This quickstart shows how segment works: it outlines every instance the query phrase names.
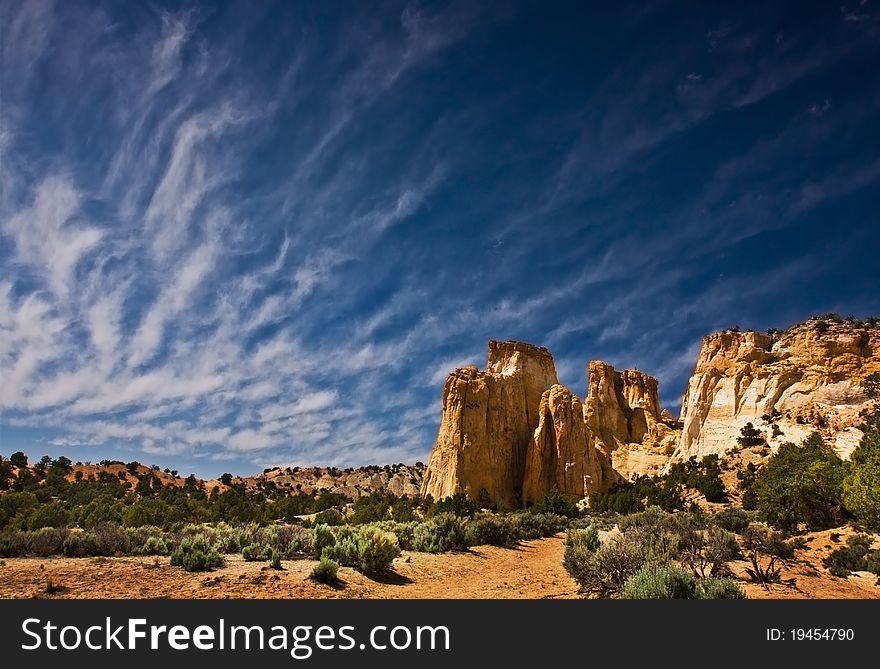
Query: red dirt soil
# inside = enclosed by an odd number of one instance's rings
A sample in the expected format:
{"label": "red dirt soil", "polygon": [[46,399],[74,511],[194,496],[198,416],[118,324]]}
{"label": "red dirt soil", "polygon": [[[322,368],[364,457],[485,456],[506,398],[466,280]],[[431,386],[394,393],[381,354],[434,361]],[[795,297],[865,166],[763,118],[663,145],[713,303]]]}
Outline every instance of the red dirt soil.
{"label": "red dirt soil", "polygon": [[[379,579],[369,578],[349,568],[339,569],[340,586],[332,587],[312,581],[307,577],[316,563],[311,560],[283,561],[283,571],[268,570],[265,563],[243,561],[240,556],[228,556],[225,567],[212,572],[191,574],[169,564],[168,558],[138,557],[98,558],[8,558],[0,563],[0,598],[164,598],[187,599],[218,598],[453,598],[473,599],[518,598],[581,598],[576,582],[563,569],[564,534],[550,538],[524,542],[515,549],[481,546],[464,553],[432,554],[405,552],[394,561],[392,572]],[[844,579],[831,576],[821,565],[821,558],[836,547],[844,544],[850,529],[807,534],[808,546],[784,565],[783,579],[796,578],[795,585],[772,585],[768,589],[739,580],[751,598],[880,598],[876,576],[863,573]],[[747,563],[741,560],[731,565],[737,577],[744,579]]]}

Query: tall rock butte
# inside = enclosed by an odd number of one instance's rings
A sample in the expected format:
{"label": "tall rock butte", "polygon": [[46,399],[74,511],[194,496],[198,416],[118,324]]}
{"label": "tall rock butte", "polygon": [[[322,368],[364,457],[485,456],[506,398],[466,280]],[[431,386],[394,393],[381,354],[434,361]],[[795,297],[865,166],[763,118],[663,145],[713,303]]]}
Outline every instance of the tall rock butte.
{"label": "tall rock butte", "polygon": [[865,377],[880,370],[880,320],[848,321],[823,316],[781,331],[755,332],[725,331],[706,336],[683,402],[679,421],[660,407],[657,379],[637,370],[618,371],[601,361],[589,362],[587,394],[582,406],[576,394],[559,384],[550,351],[527,343],[489,341],[488,369],[460,368],[449,375],[444,388],[440,429],[420,491],[439,499],[461,492],[477,499],[484,489],[490,499],[511,508],[536,502],[554,488],[574,499],[581,499],[596,491],[606,490],[620,480],[660,473],[672,462],[714,453],[721,454],[734,447],[743,425],[750,422],[764,433],[773,449],[786,440],[798,443],[817,429],[846,459],[861,438],[859,413],[868,404],[862,388]]}
{"label": "tall rock butte", "polygon": [[767,333],[726,331],[704,337],[696,367],[683,400],[681,416],[683,429],[673,460],[724,452],[735,446],[742,427],[749,422],[764,432],[773,448],[784,442],[799,443],[816,429],[835,447],[842,457],[848,457],[861,438],[859,413],[867,405],[862,386],[865,377],[880,370],[880,325],[870,322],[847,321],[831,318],[815,318],[782,332],[774,331]]}
{"label": "tall rock butte", "polygon": [[543,393],[558,382],[552,355],[545,348],[515,341],[500,342],[493,340],[489,342],[487,370],[481,371],[474,367],[457,368],[447,379],[443,392],[443,405],[439,432],[422,485],[422,494],[441,499],[461,492],[477,499],[483,490],[492,501],[499,502],[512,509],[520,505],[528,448],[541,417],[540,410]]}

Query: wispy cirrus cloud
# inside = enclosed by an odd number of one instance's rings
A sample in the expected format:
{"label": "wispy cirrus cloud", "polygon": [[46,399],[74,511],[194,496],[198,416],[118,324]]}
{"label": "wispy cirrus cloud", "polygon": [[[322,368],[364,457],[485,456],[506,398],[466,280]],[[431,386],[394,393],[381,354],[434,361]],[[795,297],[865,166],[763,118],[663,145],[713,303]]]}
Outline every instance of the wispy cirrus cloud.
{"label": "wispy cirrus cloud", "polygon": [[[837,11],[791,28],[747,11],[734,18],[708,6],[667,27],[677,39],[657,39],[656,22],[666,20],[661,6],[599,17],[590,9],[508,7],[392,1],[375,10],[263,5],[257,9],[202,4],[177,13],[146,5],[22,2],[3,5],[0,131],[0,440],[4,450],[56,448],[80,458],[153,456],[178,468],[215,476],[224,467],[246,472],[274,464],[357,464],[426,458],[439,417],[439,395],[446,372],[465,363],[484,365],[486,339],[516,337],[552,346],[563,382],[583,393],[585,363],[593,357],[658,374],[668,406],[683,389],[695,341],[713,326],[779,325],[830,305],[854,311],[880,309],[877,298],[854,282],[846,300],[823,291],[841,260],[863,251],[872,221],[864,197],[878,179],[875,147],[862,135],[877,119],[876,93],[855,68],[851,85],[835,83],[853,60],[875,58],[876,18],[854,21]],[[864,215],[821,254],[800,239],[819,234],[822,216],[846,217],[852,211]],[[571,25],[604,38],[572,40]]]}

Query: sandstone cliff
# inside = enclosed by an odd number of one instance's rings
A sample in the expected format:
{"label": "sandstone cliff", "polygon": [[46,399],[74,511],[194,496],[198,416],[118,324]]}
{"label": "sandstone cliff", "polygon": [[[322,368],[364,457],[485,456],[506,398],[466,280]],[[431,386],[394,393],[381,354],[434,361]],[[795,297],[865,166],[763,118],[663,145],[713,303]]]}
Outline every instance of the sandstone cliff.
{"label": "sandstone cliff", "polygon": [[697,364],[682,405],[683,430],[674,459],[724,452],[735,446],[742,427],[749,421],[764,432],[773,448],[783,441],[799,442],[817,429],[847,458],[862,436],[857,429],[860,411],[867,402],[860,385],[865,376],[880,370],[880,328],[875,324],[815,318],[782,332],[767,333],[725,331],[705,337]]}
{"label": "sandstone cliff", "polygon": [[484,489],[490,499],[511,508],[519,507],[529,445],[540,420],[540,406],[543,393],[558,382],[552,357],[548,349],[518,342],[499,342],[489,341],[487,370],[481,372],[474,367],[460,368],[450,374],[444,386],[441,422],[437,440],[432,452],[421,490],[423,495],[431,494],[436,500],[461,492],[476,498]]}
{"label": "sandstone cliff", "polygon": [[661,411],[657,379],[637,370],[616,371],[611,365],[600,361],[591,361],[588,367],[588,389],[584,407],[584,419],[588,432],[594,438],[594,447],[610,461],[611,472],[605,471],[606,488],[617,476],[629,479],[636,475],[657,473],[666,465],[678,440],[677,423]]}
{"label": "sandstone cliff", "polygon": [[584,498],[601,487],[603,478],[602,467],[583,419],[583,409],[577,396],[562,385],[554,385],[542,395],[539,411],[539,423],[530,443],[527,455],[522,497],[525,504],[537,502],[554,488],[577,500]]}

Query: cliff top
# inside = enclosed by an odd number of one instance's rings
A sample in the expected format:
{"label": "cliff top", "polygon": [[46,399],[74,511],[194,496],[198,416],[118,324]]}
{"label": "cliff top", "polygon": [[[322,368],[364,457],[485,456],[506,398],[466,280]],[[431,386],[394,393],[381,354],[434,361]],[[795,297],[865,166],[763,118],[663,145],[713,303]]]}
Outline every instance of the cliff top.
{"label": "cliff top", "polygon": [[514,340],[501,341],[495,340],[489,340],[488,347],[490,359],[494,352],[511,352],[515,351],[538,357],[545,357],[552,360],[552,354],[547,348],[525,342]]}

